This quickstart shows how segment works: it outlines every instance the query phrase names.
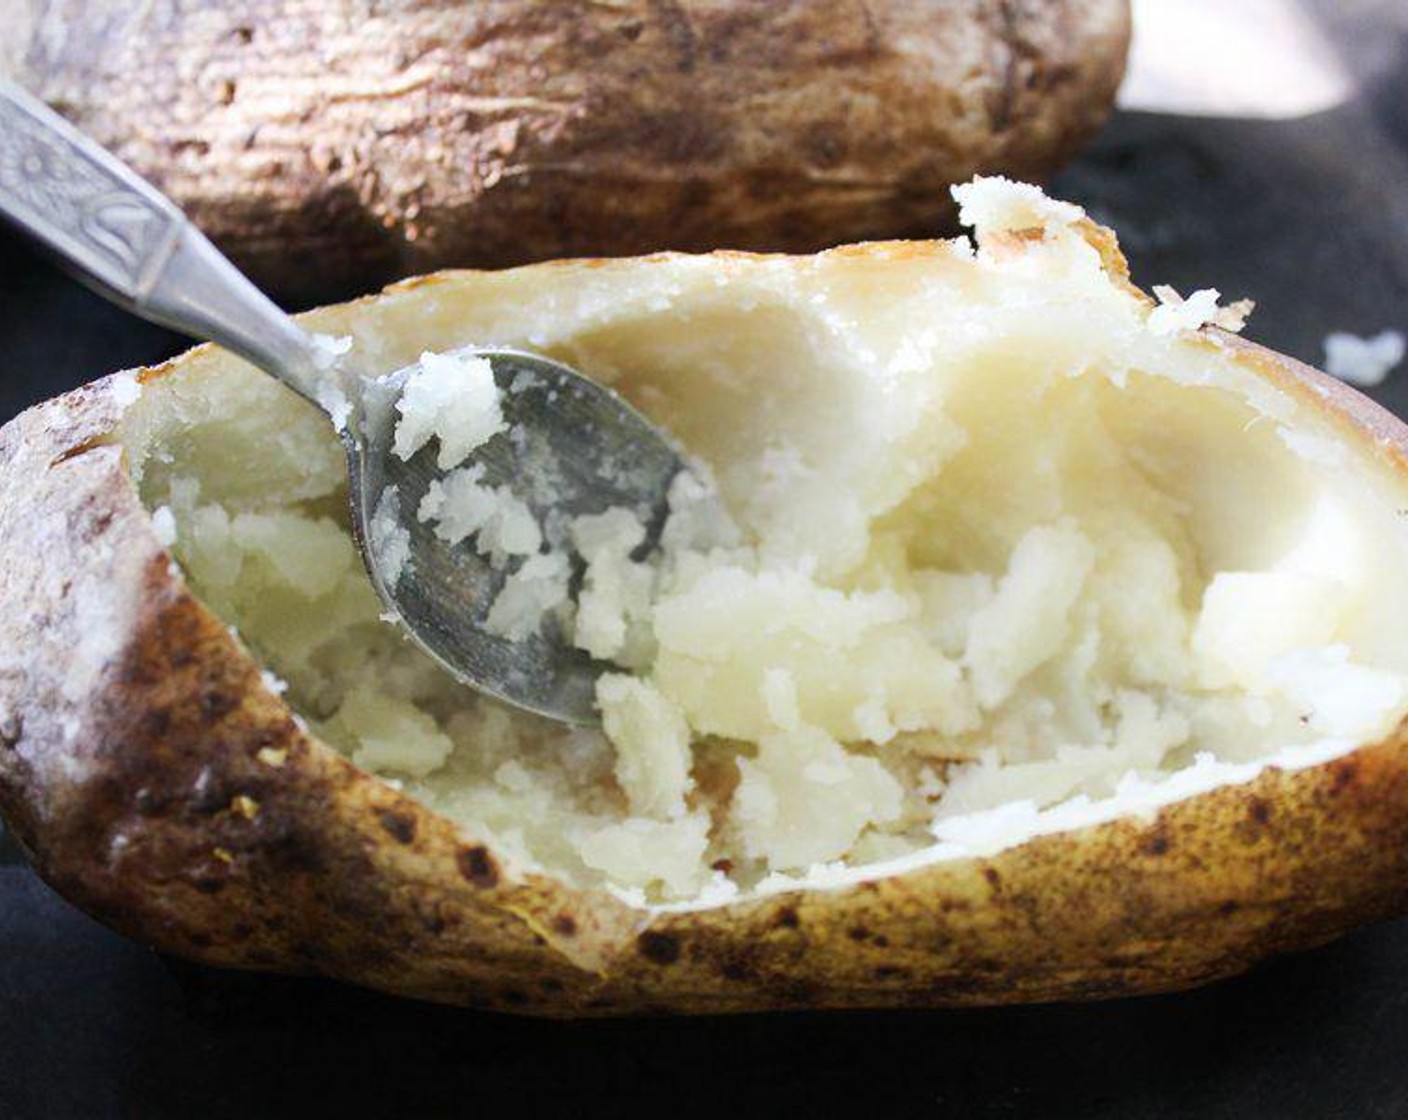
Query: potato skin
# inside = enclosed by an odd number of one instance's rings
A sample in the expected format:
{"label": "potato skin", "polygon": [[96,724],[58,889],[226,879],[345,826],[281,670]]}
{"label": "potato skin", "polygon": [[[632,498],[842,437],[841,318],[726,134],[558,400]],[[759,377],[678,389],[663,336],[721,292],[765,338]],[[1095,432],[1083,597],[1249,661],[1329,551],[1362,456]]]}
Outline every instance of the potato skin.
{"label": "potato skin", "polygon": [[[327,975],[393,993],[471,1006],[553,1016],[737,1012],[773,1009],[974,1005],[1110,997],[1184,988],[1235,973],[1266,957],[1324,943],[1358,924],[1408,909],[1408,732],[1301,772],[1275,771],[1165,807],[1149,820],[1132,818],[1032,840],[988,858],[956,860],[837,890],[798,891],[694,913],[649,915],[604,892],[582,891],[513,869],[487,844],[365,774],[304,731],[227,628],[191,595],[155,535],[110,436],[121,410],[115,381],[109,378],[32,409],[0,430],[0,807],[42,875],[63,894],[115,928],[168,952],[219,966]],[[1265,350],[1209,331],[1206,344],[1225,347],[1408,478],[1408,428],[1343,385]],[[397,299],[435,298],[435,285],[473,279],[423,280],[394,289]],[[151,382],[201,356],[197,351],[142,376]],[[1100,245],[1113,272],[1122,267],[1112,240]],[[894,257],[904,246],[848,249]]]}
{"label": "potato skin", "polygon": [[127,5],[101,0],[20,0],[0,26],[0,67],[55,105],[179,202],[260,284],[293,300],[354,294],[403,275],[453,265],[496,267],[555,257],[721,247],[799,251],[870,238],[934,235],[954,217],[946,186],[980,171],[1039,181],[1076,152],[1107,116],[1123,71],[1129,33],[1128,0],[861,0],[635,0],[607,5],[519,0],[396,0],[371,14],[352,0],[262,0],[195,7],[173,0]]}

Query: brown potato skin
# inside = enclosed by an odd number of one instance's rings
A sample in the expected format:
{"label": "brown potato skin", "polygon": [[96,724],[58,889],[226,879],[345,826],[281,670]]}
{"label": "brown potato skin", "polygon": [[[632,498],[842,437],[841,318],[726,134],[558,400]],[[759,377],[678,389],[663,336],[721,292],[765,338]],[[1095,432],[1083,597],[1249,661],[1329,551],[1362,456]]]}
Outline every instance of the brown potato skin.
{"label": "brown potato skin", "polygon": [[[1324,943],[1356,925],[1408,909],[1408,732],[1331,762],[1293,773],[1269,769],[1248,785],[1224,787],[1139,817],[1038,838],[988,858],[955,860],[836,891],[800,891],[689,914],[650,916],[607,895],[516,872],[489,845],[367,775],[303,731],[226,626],[192,596],[157,539],[110,435],[121,409],[111,377],[30,410],[0,430],[0,807],[49,883],[112,927],[168,952],[219,966],[327,975],[393,993],[457,1004],[552,1016],[738,1012],[777,1009],[972,1005],[1103,998],[1184,988],[1235,973],[1266,957]],[[1408,479],[1408,428],[1359,394],[1307,367],[1215,331],[1206,344],[1232,348],[1246,364],[1327,417],[1360,447]],[[1123,265],[1109,236],[1097,241],[1118,280]],[[849,249],[893,256],[903,245]]]}
{"label": "brown potato skin", "polygon": [[549,258],[719,247],[799,251],[872,238],[935,235],[954,218],[946,187],[984,171],[1038,182],[1072,156],[1104,121],[1122,77],[1129,35],[1128,0],[806,0],[761,4],[737,0],[645,0],[607,5],[546,0],[398,0],[370,19],[354,0],[258,0],[193,8],[176,0],[117,5],[108,0],[18,0],[0,25],[0,70],[34,90],[169,194],[261,285],[294,300],[354,294],[400,276],[453,265],[496,267]]}

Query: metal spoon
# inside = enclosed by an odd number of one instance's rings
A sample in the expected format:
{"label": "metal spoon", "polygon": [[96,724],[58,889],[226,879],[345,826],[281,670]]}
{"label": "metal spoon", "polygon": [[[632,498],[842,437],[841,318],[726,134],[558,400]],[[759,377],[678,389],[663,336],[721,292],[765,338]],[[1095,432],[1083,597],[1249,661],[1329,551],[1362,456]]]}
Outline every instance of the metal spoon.
{"label": "metal spoon", "polygon": [[[437,470],[433,443],[404,462],[392,452],[396,400],[413,367],[376,379],[352,368],[356,355],[338,359],[262,294],[158,191],[32,96],[0,80],[0,212],[56,253],[60,262],[107,299],[145,318],[238,353],[331,415],[348,412],[338,430],[347,454],[351,521],[361,555],[381,601],[416,642],[462,682],[519,707],[570,723],[595,723],[594,681],[608,666],[575,649],[551,623],[524,640],[509,640],[486,631],[485,617],[508,572],[494,567],[467,541],[451,548],[414,514]],[[483,464],[485,485],[503,485],[551,525],[620,505],[633,509],[649,529],[647,546],[653,545],[664,522],[669,484],[686,465],[669,439],[611,391],[546,357],[505,349],[462,350],[490,360],[509,429],[478,448],[469,461]],[[368,536],[374,512],[387,486],[397,487],[400,526],[409,534],[410,561],[397,580],[389,579]]]}

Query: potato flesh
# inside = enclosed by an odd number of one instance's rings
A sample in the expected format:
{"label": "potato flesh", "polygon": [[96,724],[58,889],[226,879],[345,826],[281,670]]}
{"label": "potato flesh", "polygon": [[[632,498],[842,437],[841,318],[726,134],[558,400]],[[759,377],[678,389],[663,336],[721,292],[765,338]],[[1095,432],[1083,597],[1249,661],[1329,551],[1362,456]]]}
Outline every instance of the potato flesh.
{"label": "potato flesh", "polygon": [[[1405,708],[1404,598],[1389,579],[1408,547],[1398,520],[1376,486],[1308,460],[1284,434],[1295,407],[1204,342],[1149,330],[1146,309],[1108,281],[1088,245],[1058,222],[1020,252],[994,235],[976,259],[953,246],[888,260],[837,255],[798,265],[766,260],[738,265],[726,289],[689,260],[612,283],[589,275],[526,300],[513,329],[480,297],[389,326],[417,351],[478,340],[535,347],[612,381],[712,465],[744,539],[722,551],[680,547],[649,614],[654,655],[604,689],[608,737],[560,729],[477,701],[384,625],[341,523],[341,474],[318,420],[243,369],[189,370],[138,403],[127,434],[148,503],[172,510],[179,558],[193,584],[290,686],[288,697],[328,741],[529,865],[657,900],[726,893],[775,873],[899,856],[932,846],[936,829],[1017,801],[1044,807],[1114,796],[1129,773],[1156,784],[1203,753],[1237,763],[1328,738],[1363,738],[1386,728]],[[279,468],[258,493],[225,465],[271,458]],[[362,347],[388,347],[354,319]]]}

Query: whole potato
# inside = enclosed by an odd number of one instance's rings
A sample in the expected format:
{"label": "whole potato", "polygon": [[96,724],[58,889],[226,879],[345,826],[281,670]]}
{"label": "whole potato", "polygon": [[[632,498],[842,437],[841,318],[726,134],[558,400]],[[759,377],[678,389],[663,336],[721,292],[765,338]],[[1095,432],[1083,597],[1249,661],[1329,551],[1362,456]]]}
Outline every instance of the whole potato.
{"label": "whole potato", "polygon": [[291,298],[356,292],[408,273],[453,265],[500,266],[560,256],[721,247],[803,251],[865,238],[934,234],[953,218],[945,187],[982,170],[1040,179],[1069,158],[1106,118],[1123,70],[1129,30],[1127,0],[818,0],[763,4],[737,0],[639,0],[607,4],[522,0],[403,0],[369,7],[351,0],[255,0],[237,5],[121,4],[105,0],[13,0],[0,27],[0,70],[34,90],[177,201],[258,283]]}

